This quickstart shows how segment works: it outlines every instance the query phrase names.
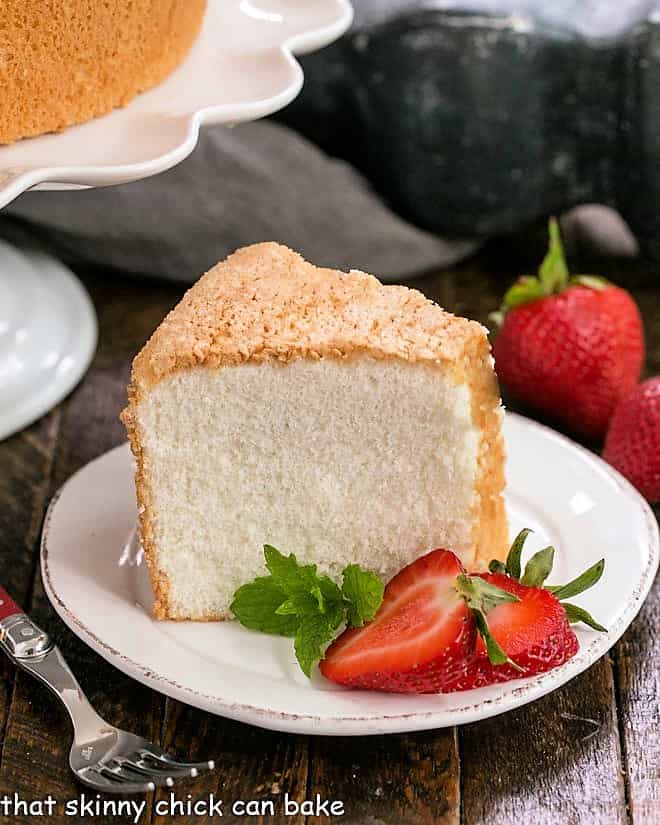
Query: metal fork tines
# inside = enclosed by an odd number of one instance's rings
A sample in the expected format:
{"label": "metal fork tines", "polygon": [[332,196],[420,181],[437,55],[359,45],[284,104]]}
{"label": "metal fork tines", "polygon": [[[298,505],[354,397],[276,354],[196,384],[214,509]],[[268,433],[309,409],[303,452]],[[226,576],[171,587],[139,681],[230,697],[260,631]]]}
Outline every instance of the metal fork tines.
{"label": "metal fork tines", "polygon": [[125,792],[144,792],[151,791],[160,786],[172,787],[176,780],[196,777],[205,771],[213,770],[215,766],[212,760],[204,762],[190,762],[180,761],[146,740],[115,728],[110,737],[117,737],[114,744],[107,743],[100,749],[103,754],[96,763],[90,764],[85,757],[91,746],[96,751],[99,743],[87,743],[82,746],[74,744],[70,760],[72,769],[84,783],[108,791]]}
{"label": "metal fork tines", "polygon": [[53,645],[48,636],[23,613],[16,612],[10,617],[0,621],[0,646],[16,664],[36,677],[56,695],[67,709],[74,726],[74,740],[70,755],[70,766],[79,779],[87,785],[104,792],[139,793],[151,791],[160,786],[172,787],[176,780],[195,777],[205,771],[214,769],[214,761],[196,762],[180,761],[148,740],[110,725],[98,715],[88,701],[57,647]]}

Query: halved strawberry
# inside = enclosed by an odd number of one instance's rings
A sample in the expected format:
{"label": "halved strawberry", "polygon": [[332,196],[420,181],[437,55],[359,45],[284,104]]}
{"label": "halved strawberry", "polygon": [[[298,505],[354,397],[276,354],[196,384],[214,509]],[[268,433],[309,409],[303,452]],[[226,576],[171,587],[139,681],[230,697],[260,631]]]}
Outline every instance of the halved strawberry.
{"label": "halved strawberry", "polygon": [[443,692],[465,690],[541,673],[559,666],[575,655],[578,649],[578,641],[570,626],[564,607],[552,593],[541,587],[527,587],[504,573],[483,573],[478,575],[486,581],[517,596],[520,601],[501,604],[488,611],[488,626],[492,635],[501,648],[514,663],[494,664],[490,661],[484,640],[478,636],[474,655],[465,659],[462,673],[455,672],[454,677],[443,684]]}
{"label": "halved strawberry", "polygon": [[548,547],[531,556],[521,577],[521,553],[529,530],[522,530],[513,543],[506,562],[492,561],[489,572],[467,575],[457,556],[440,548],[420,558],[403,569],[385,588],[384,599],[373,621],[359,628],[346,630],[328,649],[319,669],[330,680],[347,686],[401,693],[432,693],[464,690],[544,672],[562,664],[578,652],[578,641],[568,622],[583,622],[596,629],[605,630],[582,608],[559,601],[582,592],[601,578],[604,564],[602,560],[564,586],[543,587],[552,567],[554,548]]}
{"label": "halved strawberry", "polygon": [[[469,580],[459,559],[450,551],[437,549],[411,563],[392,579],[386,587],[382,604],[373,621],[362,627],[347,630],[330,646],[320,665],[321,672],[330,680],[347,686],[403,693],[433,693],[442,691],[446,682],[462,671],[465,659],[473,654],[476,634],[475,614],[459,591],[461,581]],[[498,595],[489,591],[490,598],[497,600]]]}

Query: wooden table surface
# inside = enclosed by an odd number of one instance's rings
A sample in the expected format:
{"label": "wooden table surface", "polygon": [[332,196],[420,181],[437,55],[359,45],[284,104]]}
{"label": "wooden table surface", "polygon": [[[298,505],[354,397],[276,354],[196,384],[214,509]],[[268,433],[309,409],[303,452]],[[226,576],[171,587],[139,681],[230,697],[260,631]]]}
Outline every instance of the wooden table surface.
{"label": "wooden table surface", "polygon": [[[53,633],[94,705],[111,722],[153,739],[185,755],[216,758],[217,772],[176,789],[179,798],[205,799],[211,791],[225,800],[282,798],[285,791],[298,800],[320,797],[344,802],[345,816],[333,820],[356,825],[498,825],[515,822],[599,825],[660,823],[660,586],[656,584],[636,621],[609,655],[560,690],[504,716],[459,728],[412,734],[351,738],[318,738],[269,732],[194,710],[129,680],[76,639],[56,618],[44,594],[38,567],[39,535],[45,509],[52,494],[77,468],[126,439],[117,415],[123,406],[131,358],[182,292],[179,286],[124,278],[110,273],[80,273],[91,293],[100,319],[100,345],[88,374],[69,398],[36,424],[0,444],[0,578],[40,624]],[[100,816],[75,820],[63,814],[63,802],[79,797],[84,789],[74,783],[66,763],[72,731],[64,712],[41,686],[0,657],[0,798],[18,793],[23,800],[40,800],[51,794],[60,802],[56,816],[0,816],[0,823],[129,822],[131,817]],[[496,306],[506,281],[495,271],[488,251],[462,265],[415,281],[415,285],[450,310],[485,321],[489,310]],[[660,286],[634,290],[646,320],[649,374],[660,373]],[[160,792],[149,800],[140,823],[202,823],[220,820],[203,817],[158,817],[153,803],[166,794]],[[325,817],[238,818],[226,810],[222,822],[286,822],[293,825],[332,821]]]}

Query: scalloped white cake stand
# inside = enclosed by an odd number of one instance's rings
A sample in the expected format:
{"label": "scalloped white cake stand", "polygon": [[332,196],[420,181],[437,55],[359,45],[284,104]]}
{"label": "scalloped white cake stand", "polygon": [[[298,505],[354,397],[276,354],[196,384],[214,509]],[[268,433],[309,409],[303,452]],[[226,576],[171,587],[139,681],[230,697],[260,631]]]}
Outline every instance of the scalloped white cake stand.
{"label": "scalloped white cake stand", "polygon": [[[0,209],[30,188],[64,189],[127,183],[165,171],[185,159],[196,147],[200,127],[207,123],[231,125],[268,115],[287,105],[300,91],[304,74],[294,55],[318,49],[340,36],[349,27],[353,12],[348,0],[210,0],[201,32],[185,62],[159,86],[142,94],[124,108],[62,132],[28,139],[0,148]],[[83,375],[93,355],[97,328],[90,301],[71,273],[46,256],[26,256],[5,244],[0,249],[0,439],[28,425],[69,393]]]}

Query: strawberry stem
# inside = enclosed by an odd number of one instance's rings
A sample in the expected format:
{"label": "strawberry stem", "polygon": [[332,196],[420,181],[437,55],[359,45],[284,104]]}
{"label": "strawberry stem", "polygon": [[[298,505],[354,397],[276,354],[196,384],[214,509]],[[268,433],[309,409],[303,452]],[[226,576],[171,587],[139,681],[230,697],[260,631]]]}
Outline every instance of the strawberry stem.
{"label": "strawberry stem", "polygon": [[491,664],[498,665],[508,664],[520,673],[525,671],[512,660],[508,656],[500,646],[490,631],[486,617],[481,610],[472,609],[478,631],[485,643],[488,657]]}
{"label": "strawberry stem", "polygon": [[551,217],[549,221],[549,245],[548,250],[538,270],[538,280],[545,295],[556,294],[566,287],[568,280],[568,272],[558,223],[555,217]]}
{"label": "strawberry stem", "polygon": [[[502,573],[528,587],[543,587],[546,579],[552,570],[555,549],[549,546],[535,553],[526,565],[524,574],[521,579],[521,555],[525,541],[531,530],[525,528],[515,537],[505,564],[495,558],[490,562],[488,568],[491,573]],[[544,587],[561,602],[570,623],[582,622],[595,630],[607,632],[587,611],[578,606],[564,602],[564,599],[577,595],[594,586],[601,579],[605,565],[605,560],[601,559],[574,579],[563,585],[550,585]]]}
{"label": "strawberry stem", "polygon": [[533,531],[529,528],[525,528],[519,532],[512,544],[506,560],[505,569],[506,574],[518,581],[521,574],[521,556],[524,545],[528,535]]}
{"label": "strawberry stem", "polygon": [[490,583],[479,577],[462,574],[457,577],[455,586],[457,591],[471,610],[474,617],[477,629],[485,644],[489,660],[494,665],[508,664],[518,671],[524,671],[512,660],[508,656],[491,633],[486,616],[489,611],[495,607],[502,604],[521,601],[517,596]]}
{"label": "strawberry stem", "polygon": [[536,276],[524,275],[511,285],[505,294],[500,309],[490,314],[490,318],[497,327],[501,327],[507,312],[528,303],[560,293],[568,287],[579,285],[596,290],[605,289],[609,284],[605,279],[591,275],[577,275],[570,277],[566,261],[558,222],[555,217],[550,217],[548,226],[549,240],[548,249]]}
{"label": "strawberry stem", "polygon": [[526,564],[524,573],[521,579],[521,584],[532,587],[542,587],[545,581],[552,570],[555,550],[551,545],[534,554]]}
{"label": "strawberry stem", "polygon": [[599,623],[584,609],[571,603],[561,602],[569,622],[572,624],[581,622],[594,629],[601,632],[607,632],[607,629]]}
{"label": "strawberry stem", "polygon": [[605,560],[601,559],[574,579],[566,584],[558,586],[551,586],[547,588],[557,599],[562,600],[579,594],[595,585],[601,578],[604,570]]}

